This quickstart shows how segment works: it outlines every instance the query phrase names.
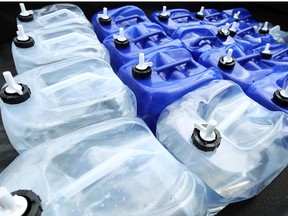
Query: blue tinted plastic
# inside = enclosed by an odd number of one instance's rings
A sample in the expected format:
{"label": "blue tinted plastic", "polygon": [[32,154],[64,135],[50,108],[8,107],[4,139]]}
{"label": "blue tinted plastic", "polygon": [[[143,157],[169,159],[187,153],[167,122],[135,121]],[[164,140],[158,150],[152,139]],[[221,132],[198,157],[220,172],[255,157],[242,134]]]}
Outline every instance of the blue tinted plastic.
{"label": "blue tinted plastic", "polygon": [[[269,66],[263,62],[260,53],[254,53],[252,47],[248,48],[248,46],[243,47],[241,44],[233,44],[210,50],[205,52],[199,57],[198,62],[203,65],[207,67],[213,66],[219,68],[224,78],[224,79],[228,79],[233,81],[239,84],[243,88],[244,92],[248,86],[249,87],[254,81],[258,80],[275,71],[280,68],[278,66],[274,67]],[[227,69],[221,69],[218,64],[219,60],[222,56],[225,56],[230,48],[232,48],[233,52],[232,56],[236,62],[233,68]]]}
{"label": "blue tinted plastic", "polygon": [[230,9],[221,11],[221,16],[224,18],[229,18],[233,17],[236,13],[240,12],[239,16],[238,14],[239,21],[241,21],[251,26],[258,24],[258,22],[256,21],[248,10],[244,8],[233,8],[235,9]]}
{"label": "blue tinted plastic", "polygon": [[166,12],[170,12],[169,19],[164,21],[159,19],[158,16],[161,12],[162,11],[157,11],[155,12],[149,17],[151,21],[161,25],[165,31],[170,37],[176,29],[177,30],[179,27],[188,26],[192,26],[205,25],[210,24],[208,25],[219,26],[227,24],[225,23],[230,23],[234,21],[234,18],[223,19],[218,11],[214,9],[205,9],[204,12],[204,18],[205,19],[201,20],[195,17],[196,12],[191,13],[191,12],[185,9],[171,9]]}
{"label": "blue tinted plastic", "polygon": [[173,40],[165,34],[164,30],[158,25],[153,23],[142,23],[128,27],[125,31],[125,36],[130,42],[128,47],[124,48],[117,48],[114,43],[113,35],[106,37],[103,43],[111,54],[111,64],[112,68],[116,71],[123,65],[133,59],[138,58],[139,53],[142,52],[146,54],[161,49],[159,48],[172,47],[182,47],[183,45],[180,40]]}
{"label": "blue tinted plastic", "polygon": [[111,24],[107,25],[103,25],[99,23],[98,15],[103,13],[103,11],[98,12],[92,16],[92,24],[94,28],[95,33],[96,33],[98,38],[101,42],[109,35],[114,33],[118,31],[120,27],[126,28],[126,27],[137,24],[143,22],[150,22],[150,21],[146,16],[144,12],[139,8],[135,6],[127,5],[129,6],[124,6],[119,8],[108,10],[108,15],[111,19]]}
{"label": "blue tinted plastic", "polygon": [[[192,91],[170,105],[161,113],[157,125],[157,137],[162,144],[180,161],[192,170],[207,185],[208,197],[209,215],[213,215],[226,205],[232,202],[248,199],[260,193],[288,164],[288,138],[287,134],[288,130],[288,115],[282,112],[273,112],[268,110],[254,101],[244,94],[240,87],[231,81],[221,80],[215,80],[204,86]],[[195,146],[191,138],[196,125],[209,123],[213,119],[217,122],[216,127],[222,138],[219,147],[209,152],[202,151]]]}
{"label": "blue tinted plastic", "polygon": [[137,101],[137,108],[138,116],[144,120],[152,131],[155,132],[155,128],[158,117],[161,111],[169,104],[189,91],[215,79],[221,79],[222,77],[219,71],[214,68],[207,69],[194,61],[190,53],[184,48],[169,48],[156,52],[152,53],[146,56],[146,62],[153,62],[152,71],[151,76],[145,79],[137,79],[132,76],[132,67],[139,63],[137,60],[132,61],[121,67],[118,73],[119,78],[135,93]]}
{"label": "blue tinted plastic", "polygon": [[280,70],[265,77],[258,81],[253,83],[246,91],[246,94],[259,103],[269,109],[277,111],[278,110],[288,113],[288,106],[282,106],[277,104],[273,98],[274,92],[279,89],[284,89],[287,87],[288,81],[288,70],[286,69],[284,70]]}

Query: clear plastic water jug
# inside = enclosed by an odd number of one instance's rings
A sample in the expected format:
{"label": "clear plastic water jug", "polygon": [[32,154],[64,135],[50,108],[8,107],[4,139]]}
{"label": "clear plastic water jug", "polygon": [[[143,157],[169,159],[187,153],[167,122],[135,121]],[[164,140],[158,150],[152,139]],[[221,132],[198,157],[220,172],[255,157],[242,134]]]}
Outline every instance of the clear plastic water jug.
{"label": "clear plastic water jug", "polygon": [[72,28],[68,26],[60,27],[56,29],[32,32],[26,34],[24,28],[19,24],[17,34],[12,43],[12,53],[17,72],[19,74],[36,67],[48,64],[67,59],[70,59],[78,57],[88,58],[90,57],[101,58],[110,63],[110,58],[109,53],[105,47],[98,40],[93,30],[86,27],[78,27]]}
{"label": "clear plastic water jug", "polygon": [[71,4],[65,4],[67,3],[49,5],[37,10],[27,10],[24,4],[20,2],[20,8],[21,10],[17,18],[17,24],[21,24],[27,32],[34,31],[41,31],[45,29],[57,28],[61,26],[68,26],[72,27],[79,26],[85,26],[93,29],[92,24],[88,21],[83,12],[78,6]]}
{"label": "clear plastic water jug", "polygon": [[47,140],[53,139],[85,126],[123,116],[136,116],[136,101],[133,92],[121,82],[114,72],[109,64],[103,60],[94,58],[68,60],[33,69],[15,77],[16,84],[7,71],[4,76],[8,85],[3,87],[1,91],[1,110],[4,127],[11,143],[18,152],[22,152],[27,149]]}
{"label": "clear plastic water jug", "polygon": [[[119,118],[81,129],[65,136],[42,144],[31,149],[20,155],[0,176],[0,185],[6,187],[10,192],[20,190],[30,190],[39,195],[42,201],[43,215],[50,216],[83,216],[98,215],[113,216],[117,215],[126,216],[179,216],[206,216],[206,191],[202,182],[188,169],[174,158],[157,140],[141,120],[132,118]],[[0,201],[0,206],[5,207],[6,202]]]}
{"label": "clear plastic water jug", "polygon": [[229,203],[247,199],[256,195],[270,183],[288,164],[288,116],[282,112],[272,112],[257,103],[244,94],[239,86],[230,81],[224,80],[216,80],[207,85],[192,91],[170,105],[162,112],[159,118],[157,126],[157,136],[160,142],[180,161],[188,167],[207,185],[209,209],[210,213],[216,213]]}

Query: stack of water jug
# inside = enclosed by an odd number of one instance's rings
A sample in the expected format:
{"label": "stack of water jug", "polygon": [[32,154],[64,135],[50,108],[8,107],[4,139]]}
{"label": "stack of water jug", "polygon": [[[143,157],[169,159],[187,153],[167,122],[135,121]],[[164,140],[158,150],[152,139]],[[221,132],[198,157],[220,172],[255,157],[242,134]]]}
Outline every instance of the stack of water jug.
{"label": "stack of water jug", "polygon": [[17,18],[17,34],[12,43],[12,53],[18,75],[13,78],[9,70],[3,73],[6,83],[1,90],[1,113],[4,126],[11,143],[20,154],[0,175],[0,215],[26,215],[73,216],[104,215],[139,216],[148,215],[203,216],[214,215],[230,203],[250,198],[260,193],[288,164],[288,45],[288,34],[268,22],[260,23],[244,8],[219,11],[202,7],[198,12],[191,12],[185,9],[163,9],[152,14],[149,19],[141,9],[130,5],[115,9],[104,9],[92,17],[92,26],[78,6],[70,4],[56,4],[32,11],[26,10],[24,4],[20,4],[21,12]]}

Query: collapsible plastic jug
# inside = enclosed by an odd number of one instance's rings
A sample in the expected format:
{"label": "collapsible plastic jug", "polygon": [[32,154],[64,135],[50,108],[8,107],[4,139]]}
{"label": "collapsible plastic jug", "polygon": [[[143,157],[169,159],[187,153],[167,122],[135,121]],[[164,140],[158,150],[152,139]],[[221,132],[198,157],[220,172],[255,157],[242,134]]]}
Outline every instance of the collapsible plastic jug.
{"label": "collapsible plastic jug", "polygon": [[44,141],[56,138],[79,128],[113,118],[124,116],[136,116],[136,103],[134,94],[129,88],[125,86],[115,74],[108,63],[100,59],[88,58],[83,58],[71,60],[63,61],[31,70],[15,77],[16,84],[7,71],[4,75],[8,86],[1,89],[1,110],[3,123],[10,142],[19,153]]}
{"label": "collapsible plastic jug", "polygon": [[170,37],[176,29],[180,27],[187,26],[197,26],[203,24],[208,24],[212,25],[217,26],[225,25],[226,22],[230,23],[234,21],[234,18],[222,20],[218,17],[219,13],[214,9],[204,9],[203,7],[196,13],[192,13],[189,11],[185,9],[171,9],[167,10],[165,5],[162,11],[157,11],[155,12],[149,17],[151,21],[156,23],[160,25]]}
{"label": "collapsible plastic jug", "polygon": [[215,214],[226,205],[230,203],[250,198],[256,195],[266,187],[288,164],[288,116],[282,112],[273,112],[268,110],[251,99],[243,93],[240,87],[231,81],[221,80],[217,80],[190,92],[167,107],[160,115],[157,126],[157,136],[159,140],[167,149],[171,153],[181,162],[191,169],[207,186],[207,195],[209,212]]}
{"label": "collapsible plastic jug", "polygon": [[113,58],[111,58],[111,65],[115,72],[122,66],[128,62],[134,59],[138,58],[139,53],[142,52],[146,54],[157,51],[162,48],[171,47],[177,48],[178,47],[182,47],[183,45],[180,40],[174,40],[167,36],[164,31],[159,25],[152,23],[139,23],[139,24],[131,26],[125,29],[121,28],[119,30],[119,35],[110,35],[106,37],[103,43],[110,53]]}
{"label": "collapsible plastic jug", "polygon": [[100,41],[102,42],[107,36],[118,32],[120,27],[125,28],[143,22],[151,22],[146,16],[144,12],[139,8],[135,6],[127,5],[129,6],[124,6],[119,8],[108,10],[106,9],[108,8],[103,8],[103,11],[101,11],[92,16],[92,24],[97,35]]}
{"label": "collapsible plastic jug", "polygon": [[168,105],[186,93],[212,80],[222,78],[221,74],[216,68],[206,68],[194,61],[190,53],[185,48],[167,48],[155,53],[148,54],[145,59],[143,52],[139,56],[139,63],[138,59],[130,62],[121,67],[118,73],[119,78],[135,93],[137,101],[137,112],[139,117],[143,119],[154,134],[158,117],[162,110]]}
{"label": "collapsible plastic jug", "polygon": [[248,47],[258,47],[264,44],[273,42],[272,36],[268,34],[266,35],[262,35],[255,33],[254,27],[250,27],[244,23],[239,24],[235,22],[221,27],[217,27],[210,25],[186,26],[180,27],[176,30],[174,32],[171,37],[174,39],[180,39],[184,43],[186,47],[191,53],[196,60],[197,60],[204,51],[219,47],[226,45],[237,43],[241,43],[241,45],[245,47],[245,44],[249,44]]}
{"label": "collapsible plastic jug", "polygon": [[110,63],[110,58],[109,53],[103,45],[98,40],[93,30],[86,27],[76,27],[71,29],[69,26],[61,27],[51,30],[32,32],[26,34],[22,26],[18,25],[17,35],[12,42],[12,53],[17,72],[19,74],[36,67],[48,64],[67,59],[71,59],[77,57],[84,57],[82,58],[90,57],[101,58]]}
{"label": "collapsible plastic jug", "polygon": [[[157,140],[141,120],[130,118],[119,118],[81,129],[65,136],[39,145],[20,155],[0,176],[0,185],[6,187],[10,192],[20,190],[30,190],[39,195],[42,201],[43,215],[50,216],[85,216],[98,215],[113,216],[117,215],[126,216],[157,216],[161,215],[170,216],[207,216],[205,185],[192,172],[174,158]],[[7,202],[0,200],[0,212],[7,209]],[[1,192],[1,197],[9,197],[7,193],[3,196]]]}
{"label": "collapsible plastic jug", "polygon": [[288,44],[288,32],[284,31],[281,31],[281,27],[278,25],[275,26],[269,29],[269,34],[271,34],[276,42],[281,43]]}
{"label": "collapsible plastic jug", "polygon": [[275,71],[280,68],[278,66],[272,67],[262,62],[262,58],[263,59],[267,58],[266,54],[258,53],[260,52],[254,53],[253,51],[253,47],[248,48],[246,43],[245,47],[240,44],[230,44],[232,45],[223,46],[219,48],[212,49],[201,54],[198,60],[199,63],[207,67],[213,66],[219,69],[225,79],[228,79],[233,81],[240,85],[244,91],[255,81],[258,80]]}
{"label": "collapsible plastic jug", "polygon": [[17,24],[22,24],[27,32],[34,31],[41,31],[45,29],[57,28],[61,26],[71,26],[69,27],[78,26],[85,26],[93,29],[92,25],[87,19],[81,9],[75,5],[71,4],[57,4],[49,5],[37,10],[29,10],[27,11],[24,4],[20,2],[20,7],[21,11],[17,18]]}
{"label": "collapsible plastic jug", "polygon": [[259,23],[259,22],[256,21],[252,15],[247,9],[243,8],[232,8],[234,9],[229,9],[221,11],[221,16],[224,18],[233,18],[238,22],[240,21],[245,23],[249,25],[249,26],[253,26]]}
{"label": "collapsible plastic jug", "polygon": [[246,90],[246,94],[259,103],[269,109],[277,111],[278,110],[288,113],[288,87],[287,89],[288,83],[288,70],[287,68],[285,69],[279,70],[274,73],[270,74],[262,79],[255,82]]}

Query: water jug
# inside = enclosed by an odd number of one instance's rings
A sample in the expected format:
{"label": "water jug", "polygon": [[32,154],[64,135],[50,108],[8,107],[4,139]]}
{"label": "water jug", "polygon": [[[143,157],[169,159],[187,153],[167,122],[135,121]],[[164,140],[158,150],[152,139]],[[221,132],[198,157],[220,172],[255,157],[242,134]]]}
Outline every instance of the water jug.
{"label": "water jug", "polygon": [[21,11],[17,18],[17,24],[21,24],[27,32],[34,31],[41,31],[45,29],[57,28],[60,26],[68,26],[72,27],[79,26],[85,26],[93,29],[92,25],[87,19],[81,9],[75,5],[63,3],[64,4],[57,4],[49,5],[37,10],[29,10],[27,11],[24,4],[20,2],[20,7]]}
{"label": "water jug", "polygon": [[157,125],[157,136],[159,140],[167,149],[172,154],[181,162],[191,169],[207,186],[207,195],[209,212],[215,214],[226,205],[230,203],[250,198],[256,195],[266,187],[288,164],[288,116],[282,112],[273,112],[268,110],[254,101],[244,94],[240,87],[236,84],[230,81],[224,80],[215,80],[206,85],[192,91],[170,105],[161,113]]}
{"label": "water jug", "polygon": [[139,62],[138,59],[129,62],[122,67],[120,69],[118,73],[119,78],[133,91],[136,96],[137,102],[137,112],[139,117],[143,119],[154,134],[158,117],[162,110],[168,105],[175,100],[191,90],[196,88],[212,80],[222,78],[221,73],[215,68],[206,68],[194,61],[190,53],[185,48],[167,48],[157,52],[153,52],[145,57],[143,53],[139,54]]}
{"label": "water jug", "polygon": [[106,9],[108,8],[103,8],[103,12],[101,11],[92,16],[92,24],[96,33],[98,37],[101,42],[109,35],[118,32],[120,27],[124,28],[143,22],[151,22],[146,16],[144,12],[139,8],[135,6],[129,5],[118,8],[109,10]]}
{"label": "water jug", "polygon": [[204,9],[204,7],[201,7],[200,11],[196,13],[192,13],[189,11],[185,9],[171,9],[167,10],[166,6],[163,6],[163,10],[161,11],[157,11],[155,12],[149,17],[151,21],[156,23],[160,25],[170,37],[176,29],[180,27],[187,26],[196,26],[204,24],[208,25],[206,24],[217,26],[225,25],[225,23],[230,23],[234,21],[234,19],[232,18],[224,19],[219,18],[219,14],[221,14],[214,9]]}
{"label": "water jug", "polygon": [[269,109],[277,111],[278,110],[288,113],[288,87],[287,89],[288,81],[288,70],[287,68],[285,69],[279,70],[255,82],[246,90],[246,94],[259,103]]}
{"label": "water jug", "polygon": [[258,52],[254,53],[252,45],[248,50],[247,43],[245,47],[240,44],[233,44],[224,46],[206,51],[199,56],[198,62],[203,65],[207,67],[213,66],[219,69],[225,79],[228,79],[233,81],[240,85],[244,91],[255,81],[260,79],[273,72],[280,68],[278,66],[272,67],[266,64],[262,61],[263,57],[265,60],[266,55]]}
{"label": "water jug", "polygon": [[275,26],[271,28],[270,27],[269,34],[271,34],[276,42],[281,43],[288,44],[288,32],[284,31],[282,31],[280,26],[278,25]]}
{"label": "water jug", "polygon": [[8,85],[3,87],[1,91],[1,110],[4,127],[11,143],[19,153],[44,141],[56,138],[79,128],[98,122],[123,116],[136,116],[136,103],[134,94],[129,88],[125,86],[115,74],[108,63],[101,59],[93,58],[78,58],[80,59],[68,60],[59,62],[45,66],[39,67],[16,76],[14,82],[10,72],[3,73]]}
{"label": "water jug", "polygon": [[111,58],[111,65],[115,72],[122,66],[128,62],[132,60],[137,58],[140,52],[147,54],[156,51],[163,48],[170,47],[182,47],[183,45],[180,40],[174,40],[167,36],[164,31],[159,25],[152,23],[139,23],[139,24],[131,26],[125,29],[121,28],[119,30],[119,34],[110,35],[106,37],[103,43],[108,50],[110,54],[114,58]]}
{"label": "water jug", "polygon": [[[39,195],[42,201],[43,215],[50,216],[85,216],[98,215],[113,216],[117,215],[126,216],[170,216],[174,215],[185,216],[206,216],[206,190],[202,182],[188,169],[174,158],[157,140],[141,120],[134,118],[119,118],[84,128],[57,139],[46,142],[27,151],[19,156],[0,176],[0,185],[6,187],[10,192],[20,190],[30,190]],[[5,208],[7,202],[0,201],[0,206]],[[6,197],[10,195],[6,193]]]}
{"label": "water jug", "polygon": [[67,59],[78,57],[94,57],[101,58],[108,62],[111,60],[108,52],[104,46],[99,42],[92,30],[86,27],[76,27],[72,29],[68,26],[60,27],[52,31],[48,30],[26,33],[21,25],[18,25],[18,36],[15,37],[12,43],[12,53],[17,72],[19,74],[36,67],[48,64]]}

